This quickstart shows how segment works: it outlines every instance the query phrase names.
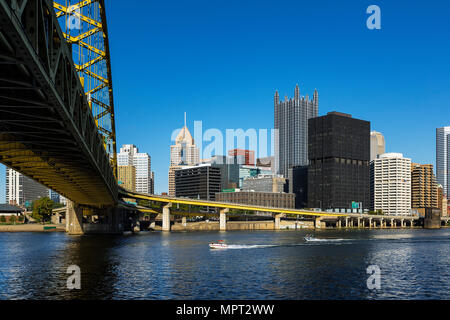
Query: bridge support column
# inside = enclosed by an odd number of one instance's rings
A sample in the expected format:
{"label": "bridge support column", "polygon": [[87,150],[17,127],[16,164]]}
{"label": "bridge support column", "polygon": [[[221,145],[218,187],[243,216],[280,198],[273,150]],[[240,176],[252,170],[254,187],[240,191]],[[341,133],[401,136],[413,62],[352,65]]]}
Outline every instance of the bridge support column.
{"label": "bridge support column", "polygon": [[70,235],[82,235],[84,234],[83,225],[83,213],[82,208],[78,206],[73,202],[68,200],[67,202],[66,217],[66,232]]}
{"label": "bridge support column", "polygon": [[182,217],[182,224],[185,228],[187,225],[187,218],[186,217]]}
{"label": "bridge support column", "polygon": [[219,219],[220,221],[220,225],[219,227],[220,231],[226,231],[227,229],[227,219],[226,215],[229,211],[229,209],[221,209],[219,215],[220,215]]}
{"label": "bridge support column", "polygon": [[349,220],[347,217],[345,220],[345,227],[348,228],[349,226]]}
{"label": "bridge support column", "polygon": [[275,217],[274,229],[276,230],[280,230],[281,228],[281,218],[284,217],[284,214],[276,214]]}
{"label": "bridge support column", "polygon": [[171,230],[171,221],[170,208],[172,207],[172,203],[167,203],[169,204],[164,205],[162,211],[162,231],[166,232],[170,232]]}
{"label": "bridge support column", "polygon": [[[321,217],[317,217],[315,220],[315,228],[317,229],[321,229],[322,227],[322,219]],[[347,226],[347,223],[346,224]]]}
{"label": "bridge support column", "polygon": [[360,228],[361,226],[361,218],[358,218],[357,223],[357,227]]}
{"label": "bridge support column", "polygon": [[338,219],[336,224],[337,228],[341,228],[341,220]]}
{"label": "bridge support column", "polygon": [[404,226],[404,219],[401,219],[401,228],[404,228],[405,224]]}
{"label": "bridge support column", "polygon": [[385,220],[382,218],[381,217],[380,223],[380,227],[381,229],[385,227],[384,226]]}
{"label": "bridge support column", "polygon": [[396,227],[394,225],[394,219],[391,219],[391,228],[392,228]]}
{"label": "bridge support column", "polygon": [[369,228],[372,228],[372,218],[369,218]]}

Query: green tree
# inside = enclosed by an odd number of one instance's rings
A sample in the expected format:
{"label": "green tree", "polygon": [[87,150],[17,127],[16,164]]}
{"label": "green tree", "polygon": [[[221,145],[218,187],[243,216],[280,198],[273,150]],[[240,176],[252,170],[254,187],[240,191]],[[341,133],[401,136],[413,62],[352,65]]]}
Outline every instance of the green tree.
{"label": "green tree", "polygon": [[24,220],[24,215],[23,217],[22,215],[18,217],[18,220],[21,224]]}
{"label": "green tree", "polygon": [[6,223],[6,217],[2,215],[1,217],[0,215],[0,222],[2,223]]}
{"label": "green tree", "polygon": [[50,221],[54,204],[54,203],[50,198],[46,197],[34,201],[33,206],[33,212],[32,214],[33,218],[40,222],[44,223]]}
{"label": "green tree", "polygon": [[16,217],[17,216],[14,215],[10,216],[9,221],[11,223],[15,224],[16,222]]}

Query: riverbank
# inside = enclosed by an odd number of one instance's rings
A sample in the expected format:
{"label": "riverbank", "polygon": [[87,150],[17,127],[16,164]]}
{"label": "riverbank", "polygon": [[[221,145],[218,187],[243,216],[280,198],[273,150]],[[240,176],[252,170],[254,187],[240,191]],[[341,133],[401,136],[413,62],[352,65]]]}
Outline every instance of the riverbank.
{"label": "riverbank", "polygon": [[24,224],[20,225],[0,225],[0,232],[64,232],[66,231],[64,226],[58,225],[45,225],[46,228],[53,228],[48,230],[44,230],[44,226],[41,224]]}

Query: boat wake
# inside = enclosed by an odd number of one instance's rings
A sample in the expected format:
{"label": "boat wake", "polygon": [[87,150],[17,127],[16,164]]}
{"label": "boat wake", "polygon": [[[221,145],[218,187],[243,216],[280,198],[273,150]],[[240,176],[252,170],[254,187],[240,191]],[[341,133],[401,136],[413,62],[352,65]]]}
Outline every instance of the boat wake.
{"label": "boat wake", "polygon": [[307,242],[339,242],[350,241],[353,239],[325,239],[313,238],[309,238],[304,240]]}
{"label": "boat wake", "polygon": [[267,248],[276,247],[280,245],[228,245],[227,249],[235,249],[233,250],[240,249],[250,249]]}

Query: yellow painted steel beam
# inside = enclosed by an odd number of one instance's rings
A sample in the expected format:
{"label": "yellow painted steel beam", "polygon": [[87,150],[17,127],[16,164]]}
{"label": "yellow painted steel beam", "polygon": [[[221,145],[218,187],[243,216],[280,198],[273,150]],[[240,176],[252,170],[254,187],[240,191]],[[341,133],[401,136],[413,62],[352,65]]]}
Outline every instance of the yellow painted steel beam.
{"label": "yellow painted steel beam", "polygon": [[[79,20],[81,27],[76,29],[68,28],[65,24],[62,29],[67,30],[64,34],[66,41],[78,47],[73,47],[74,54],[73,59],[74,63],[84,87],[86,95],[91,97],[91,101],[102,108],[91,108],[98,129],[104,138],[103,141],[105,150],[110,154],[110,160],[114,173],[117,179],[117,154],[115,124],[114,103],[108,32],[104,0],[56,0],[53,4],[57,16],[61,17],[65,15]],[[67,23],[66,19],[61,19],[59,23]]]}
{"label": "yellow painted steel beam", "polygon": [[146,200],[165,203],[180,204],[184,204],[198,206],[220,208],[236,209],[248,211],[268,212],[273,213],[279,213],[297,215],[311,216],[334,217],[346,216],[342,214],[335,214],[331,213],[310,211],[304,210],[300,210],[285,208],[281,208],[265,207],[231,203],[223,203],[210,201],[198,200],[187,199],[181,198],[175,198],[165,197],[153,195],[145,195],[136,193],[132,193],[128,191],[122,190],[118,192],[127,198]]}

